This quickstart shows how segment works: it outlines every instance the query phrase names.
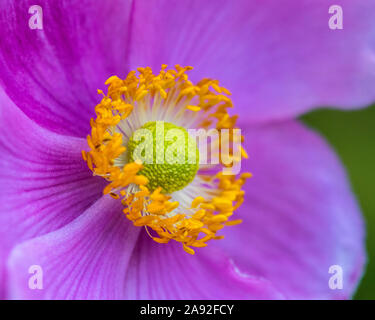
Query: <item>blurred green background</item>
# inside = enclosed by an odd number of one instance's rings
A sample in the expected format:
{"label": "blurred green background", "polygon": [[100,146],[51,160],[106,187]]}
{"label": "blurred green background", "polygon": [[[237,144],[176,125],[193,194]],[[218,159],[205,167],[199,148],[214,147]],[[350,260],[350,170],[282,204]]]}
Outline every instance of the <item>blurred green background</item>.
{"label": "blurred green background", "polygon": [[337,152],[347,169],[349,177],[351,181],[353,190],[356,195],[363,212],[366,221],[367,229],[367,241],[368,263],[366,272],[354,297],[356,299],[375,299],[375,195],[375,105],[368,108],[356,111],[343,111],[327,109],[322,109],[309,113],[301,118],[307,125],[321,133],[328,141]]}

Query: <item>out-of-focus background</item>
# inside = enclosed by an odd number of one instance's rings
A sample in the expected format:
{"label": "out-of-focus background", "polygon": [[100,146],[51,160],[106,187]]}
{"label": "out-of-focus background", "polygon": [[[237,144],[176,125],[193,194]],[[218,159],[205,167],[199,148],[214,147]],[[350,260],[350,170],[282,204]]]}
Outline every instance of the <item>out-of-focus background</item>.
{"label": "out-of-focus background", "polygon": [[375,104],[371,107],[357,111],[342,111],[326,109],[321,109],[303,116],[302,119],[307,125],[316,130],[326,138],[339,155],[347,170],[352,186],[354,192],[362,209],[366,221],[367,233],[367,244],[368,262],[366,272],[354,297],[356,299],[375,299]]}

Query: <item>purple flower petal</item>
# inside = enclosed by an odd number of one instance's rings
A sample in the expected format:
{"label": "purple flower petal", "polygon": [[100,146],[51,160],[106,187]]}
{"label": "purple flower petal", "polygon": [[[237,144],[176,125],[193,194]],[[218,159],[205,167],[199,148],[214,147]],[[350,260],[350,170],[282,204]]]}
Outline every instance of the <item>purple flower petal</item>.
{"label": "purple flower petal", "polygon": [[110,0],[99,3],[95,0],[55,2],[40,0],[39,5],[43,8],[44,30],[31,30],[28,25],[30,2],[23,0],[18,1],[4,0],[0,7],[0,79],[9,95],[24,112],[44,126],[60,133],[84,135],[89,131],[88,119],[93,115],[93,108],[98,101],[95,89],[102,88],[106,78],[114,73],[124,76],[129,65],[134,68],[151,64],[157,70],[162,63],[192,64],[197,70],[191,74],[195,80],[209,76],[219,79],[233,91],[235,104],[245,106],[247,117],[253,121],[258,121],[295,116],[316,106],[331,105],[346,108],[366,105],[375,99],[372,84],[374,80],[374,39],[372,35],[375,4],[370,1],[337,0],[335,4],[342,5],[344,12],[344,30],[332,30],[328,29],[328,5],[324,0],[248,1],[180,1],[137,2],[132,6],[130,1]]}
{"label": "purple flower petal", "polygon": [[[29,119],[0,92],[0,226],[0,279],[4,274],[4,263],[11,247],[20,242],[51,231],[61,227],[75,218],[100,197],[104,186],[104,179],[93,177],[81,155],[81,150],[88,145],[83,139],[61,136],[41,128]],[[0,286],[0,297],[4,294],[2,286]]]}
{"label": "purple flower petal", "polygon": [[[218,79],[233,92],[233,99],[236,106],[242,106],[242,116],[253,122],[274,119],[294,117],[317,106],[333,106],[347,108],[364,106],[375,100],[375,91],[373,87],[375,80],[375,41],[374,33],[375,23],[375,1],[366,1],[340,0],[329,3],[324,0],[311,0],[221,1],[215,0],[197,1],[136,1],[133,27],[130,61],[132,67],[150,65],[157,69],[161,63],[191,65],[196,68],[190,75],[195,81],[203,77],[212,77]],[[344,30],[331,30],[327,24],[332,15],[327,11],[332,4],[341,5],[343,10]]]}
{"label": "purple flower petal", "polygon": [[[255,297],[267,299],[283,297],[267,281],[253,277],[241,277],[219,251],[211,250],[194,257],[189,255],[176,243],[165,245],[158,244],[149,239],[145,231],[132,225],[121,212],[122,206],[120,202],[107,197],[103,197],[82,215],[65,227],[42,237],[33,239],[21,244],[14,249],[8,262],[10,291],[10,297],[17,299],[167,299],[251,298]],[[24,271],[34,265],[40,266],[43,271],[43,290],[31,290],[28,285],[31,275]],[[143,236],[138,237],[140,230]]]}
{"label": "purple flower petal", "polygon": [[[248,129],[245,135],[246,147],[250,157],[248,161],[243,163],[243,170],[253,172],[254,177],[247,182],[246,187],[245,203],[236,216],[244,220],[242,225],[225,229],[225,239],[217,243],[225,248],[241,271],[266,278],[272,282],[277,289],[290,299],[338,299],[351,297],[361,277],[365,261],[365,251],[364,228],[362,217],[350,188],[342,166],[335,155],[319,136],[295,122],[285,122]],[[340,265],[343,271],[343,289],[331,290],[328,284],[331,275],[328,269],[334,265]]]}
{"label": "purple flower petal", "polygon": [[[129,259],[132,253],[139,234],[140,228],[132,225],[121,212],[122,206],[121,202],[106,195],[100,199],[83,214],[75,220],[61,229],[41,237],[30,240],[16,247],[13,251],[8,262],[10,285],[9,289],[10,298],[17,299],[118,299],[123,297],[124,289],[124,280]],[[29,288],[29,280],[32,275],[27,273],[28,268],[33,265],[39,265],[43,271],[43,290],[33,290]]]}
{"label": "purple flower petal", "polygon": [[223,253],[212,246],[202,248],[193,256],[189,255],[183,251],[181,245],[173,241],[165,245],[161,245],[156,243],[143,233],[138,241],[129,264],[125,285],[126,297],[130,299],[280,299],[284,297],[274,288],[270,282],[264,279],[252,276],[244,276],[240,274],[232,263]]}
{"label": "purple flower petal", "polygon": [[28,22],[32,15],[27,12],[34,3],[26,0],[3,0],[0,6],[0,78],[8,95],[27,115],[43,126],[59,133],[84,136],[89,132],[89,120],[94,114],[94,108],[100,99],[97,93],[97,88],[103,88],[105,79],[114,74],[126,75],[126,54],[128,46],[131,10],[131,1],[123,0],[98,1],[92,0],[72,1],[53,1],[41,0],[36,3],[43,8],[43,30],[30,29]]}

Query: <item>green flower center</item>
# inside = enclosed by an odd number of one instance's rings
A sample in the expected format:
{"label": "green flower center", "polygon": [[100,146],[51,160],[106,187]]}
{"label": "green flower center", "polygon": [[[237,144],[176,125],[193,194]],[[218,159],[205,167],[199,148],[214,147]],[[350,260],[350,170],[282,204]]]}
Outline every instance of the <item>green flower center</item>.
{"label": "green flower center", "polygon": [[128,143],[129,161],[133,162],[140,159],[145,167],[138,173],[147,177],[149,181],[147,186],[150,191],[154,191],[156,188],[161,187],[163,193],[171,193],[182,189],[188,185],[194,178],[199,168],[199,153],[195,139],[192,139],[186,129],[167,122],[159,121],[152,121],[145,124],[139,129],[134,132],[130,138]]}

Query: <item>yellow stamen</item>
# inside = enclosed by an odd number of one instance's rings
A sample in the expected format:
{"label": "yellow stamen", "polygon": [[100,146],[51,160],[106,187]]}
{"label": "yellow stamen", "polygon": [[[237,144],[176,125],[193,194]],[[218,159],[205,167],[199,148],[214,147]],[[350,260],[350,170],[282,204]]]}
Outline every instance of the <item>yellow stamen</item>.
{"label": "yellow stamen", "polygon": [[201,110],[201,107],[198,106],[188,105],[186,108],[192,111],[196,112]]}
{"label": "yellow stamen", "polygon": [[[206,247],[208,241],[221,239],[217,232],[225,226],[239,224],[242,220],[228,220],[243,201],[244,193],[241,188],[251,174],[244,173],[237,177],[233,175],[225,175],[220,172],[216,174],[202,174],[198,172],[199,179],[212,187],[204,196],[198,193],[188,208],[182,207],[178,201],[174,201],[173,195],[162,193],[160,187],[152,191],[147,186],[149,182],[147,178],[139,174],[144,166],[139,162],[126,162],[126,143],[121,128],[124,122],[129,121],[133,113],[152,114],[151,103],[164,110],[161,114],[169,114],[173,105],[179,117],[196,119],[202,128],[229,129],[235,128],[237,116],[229,116],[227,109],[233,107],[229,90],[220,86],[219,81],[206,78],[194,84],[188,80],[187,72],[193,68],[176,65],[174,69],[167,69],[167,65],[162,65],[161,72],[155,76],[150,68],[140,68],[129,73],[124,80],[112,75],[105,83],[108,87],[107,95],[101,90],[97,90],[102,97],[100,103],[95,107],[96,119],[90,119],[91,133],[87,138],[89,151],[82,151],[82,157],[94,174],[103,177],[109,182],[102,192],[124,203],[124,215],[136,226],[144,226],[152,239],[159,243],[168,243],[171,239],[180,242],[187,253],[194,254],[194,248]],[[241,158],[248,158],[246,151],[241,147]],[[224,166],[220,161],[220,169]],[[224,139],[220,136],[220,143]]]}

